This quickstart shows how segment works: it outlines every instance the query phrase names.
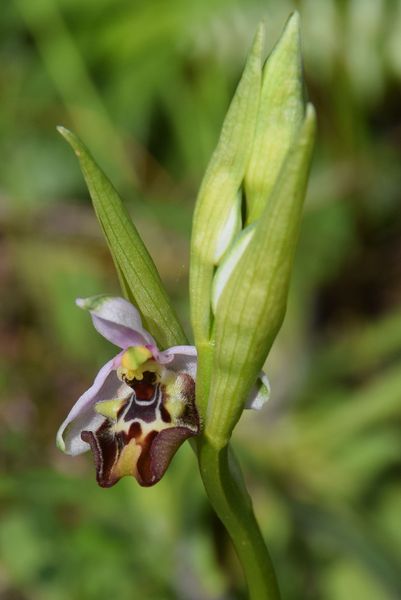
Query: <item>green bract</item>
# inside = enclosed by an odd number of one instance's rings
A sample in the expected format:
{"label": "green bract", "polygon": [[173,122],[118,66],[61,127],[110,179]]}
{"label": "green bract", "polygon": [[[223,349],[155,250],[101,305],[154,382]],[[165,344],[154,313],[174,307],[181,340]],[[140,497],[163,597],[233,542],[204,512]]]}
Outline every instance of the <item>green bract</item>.
{"label": "green bract", "polygon": [[[220,139],[200,191],[195,212],[192,246],[191,281],[192,318],[199,358],[198,403],[204,418],[204,433],[215,446],[224,447],[244,407],[244,400],[254,384],[284,317],[294,253],[298,236],[315,130],[315,115],[311,105],[304,106],[300,46],[299,17],[295,13],[289,20],[281,37],[262,69],[260,65],[260,47],[262,32],[260,28],[235,97],[225,121]],[[243,230],[228,227],[230,210],[244,217]],[[225,252],[216,252],[223,245]],[[224,234],[229,228],[233,235]],[[243,202],[238,207],[238,197]]]}
{"label": "green bract", "polygon": [[147,329],[154,337],[162,349],[174,345],[186,343],[185,335],[178,321],[156,268],[120,197],[109,180],[97,165],[84,145],[74,134],[63,127],[58,127],[59,131],[71,145],[78,159],[92,199],[95,211],[105,236],[119,275],[121,286],[127,298],[137,306],[140,310]]}

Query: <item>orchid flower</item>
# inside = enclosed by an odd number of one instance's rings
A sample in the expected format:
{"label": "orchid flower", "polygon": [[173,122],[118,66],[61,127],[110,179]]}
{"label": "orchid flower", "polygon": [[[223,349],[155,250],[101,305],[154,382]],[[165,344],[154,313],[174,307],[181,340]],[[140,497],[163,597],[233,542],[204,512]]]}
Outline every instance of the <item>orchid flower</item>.
{"label": "orchid flower", "polygon": [[[152,486],[161,479],[176,451],[183,441],[199,433],[200,424],[195,402],[195,387],[197,364],[197,354],[194,346],[175,346],[163,351],[159,350],[153,337],[143,328],[140,315],[137,309],[125,299],[117,297],[97,296],[90,298],[77,300],[77,305],[90,311],[94,327],[102,335],[122,350],[101,368],[92,385],[77,401],[58,431],[57,440],[59,448],[69,455],[77,455],[91,449],[94,454],[98,484],[103,487],[110,487],[126,475],[133,475],[141,486]],[[260,408],[269,395],[269,386],[266,375],[262,373],[260,377],[260,386],[253,389],[247,407]]]}

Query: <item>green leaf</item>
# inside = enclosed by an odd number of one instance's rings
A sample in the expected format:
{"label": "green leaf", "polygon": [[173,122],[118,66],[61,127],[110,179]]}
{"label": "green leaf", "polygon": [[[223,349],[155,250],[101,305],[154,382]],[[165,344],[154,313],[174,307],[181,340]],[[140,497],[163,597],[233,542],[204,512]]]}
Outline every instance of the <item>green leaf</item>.
{"label": "green leaf", "polygon": [[289,153],[271,196],[256,226],[253,236],[232,272],[217,302],[215,320],[215,349],[205,433],[217,444],[225,444],[242,412],[245,400],[258,375],[284,318],[291,271],[299,230],[315,130],[315,114],[310,104],[296,140]]}
{"label": "green leaf", "polygon": [[92,199],[94,208],[110,249],[119,277],[123,292],[140,310],[146,327],[156,340],[162,349],[179,344],[185,344],[186,338],[173,309],[156,268],[120,197],[109,180],[97,165],[84,145],[74,134],[63,127],[58,127],[59,131],[70,144],[77,156]]}
{"label": "green leaf", "polygon": [[259,217],[274,186],[278,175],[294,137],[301,124],[304,117],[305,107],[303,96],[303,88],[299,17],[298,13],[294,13],[289,19],[283,33],[264,66],[260,105],[257,120],[256,131],[249,163],[245,177],[245,191],[247,206],[247,224],[251,223]]}
{"label": "green leaf", "polygon": [[[210,161],[200,189],[194,214],[191,249],[190,291],[192,323],[197,347],[209,340],[211,324],[211,309],[210,302],[212,281],[217,256],[222,254],[220,245],[222,235],[229,230],[234,237],[238,230],[237,226],[227,227],[230,222],[235,223],[233,212],[238,201],[238,194],[249,158],[253,140],[260,94],[261,78],[261,55],[263,40],[263,27],[259,26],[245,69],[225,119],[218,144]],[[226,249],[232,239],[227,239],[224,244]]]}

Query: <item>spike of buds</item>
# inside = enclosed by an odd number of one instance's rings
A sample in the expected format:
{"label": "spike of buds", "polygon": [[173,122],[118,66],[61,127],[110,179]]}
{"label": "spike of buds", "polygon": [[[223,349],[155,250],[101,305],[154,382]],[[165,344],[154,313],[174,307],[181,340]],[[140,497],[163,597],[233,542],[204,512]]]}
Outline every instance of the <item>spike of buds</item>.
{"label": "spike of buds", "polygon": [[[290,18],[281,37],[262,69],[260,60],[263,31],[259,29],[243,75],[223,126],[222,133],[201,187],[194,217],[192,246],[191,281],[192,322],[199,356],[198,373],[202,383],[199,387],[197,399],[205,421],[205,434],[219,446],[226,444],[243,410],[247,395],[254,384],[284,318],[293,259],[299,231],[315,131],[315,114],[312,106],[304,102],[298,13],[294,13]],[[245,228],[239,232],[240,215],[246,215]]]}

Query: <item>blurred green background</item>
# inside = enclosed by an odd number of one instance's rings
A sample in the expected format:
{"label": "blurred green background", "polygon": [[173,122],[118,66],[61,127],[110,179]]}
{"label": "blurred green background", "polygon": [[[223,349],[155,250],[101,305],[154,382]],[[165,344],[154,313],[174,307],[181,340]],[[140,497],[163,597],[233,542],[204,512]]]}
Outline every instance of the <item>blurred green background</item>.
{"label": "blurred green background", "polygon": [[290,11],[296,7],[301,12],[307,87],[318,114],[319,132],[287,317],[267,365],[274,391],[269,407],[259,414],[245,414],[234,439],[255,502],[255,509],[275,561],[285,600],[383,600],[400,598],[401,546],[400,422],[401,405],[401,0],[169,0],[2,0],[0,22],[0,392],[0,513],[0,600],[94,600],[143,598],[147,600],[224,600],[246,598],[238,563],[221,527],[207,503],[190,449],[183,446],[161,484],[145,490],[127,478],[110,490],[97,489],[90,455],[69,459],[55,449],[54,434],[72,404],[92,380],[98,367],[116,351],[93,331],[89,319],[74,306],[75,297],[104,292],[119,293],[114,270],[91,207],[75,158],[54,128],[60,123],[77,131],[123,195],[188,329],[188,251],[191,217],[196,192],[243,65],[258,20],[267,21],[269,49],[279,35]]}

